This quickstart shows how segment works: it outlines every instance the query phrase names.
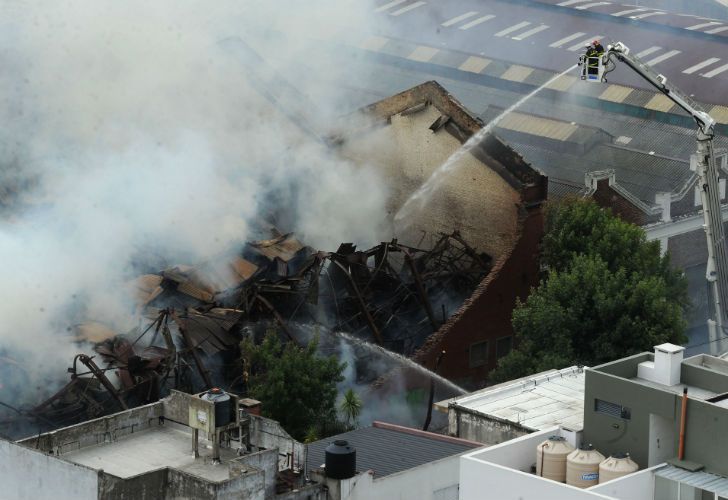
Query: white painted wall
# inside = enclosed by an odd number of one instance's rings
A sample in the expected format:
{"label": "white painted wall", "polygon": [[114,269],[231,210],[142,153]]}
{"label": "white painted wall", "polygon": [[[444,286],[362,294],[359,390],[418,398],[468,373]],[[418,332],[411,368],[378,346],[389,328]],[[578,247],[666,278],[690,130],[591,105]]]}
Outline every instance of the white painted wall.
{"label": "white painted wall", "polygon": [[654,483],[655,477],[653,471],[664,466],[664,463],[660,465],[631,474],[590,488],[589,491],[599,493],[622,500],[651,500],[655,498],[654,493]]}
{"label": "white painted wall", "polygon": [[384,477],[380,479],[374,479],[372,475],[367,473],[360,474],[348,481],[342,481],[341,500],[369,500],[376,499],[399,500],[457,500],[457,485],[459,480],[460,454],[437,461],[424,464],[418,467]]}
{"label": "white painted wall", "polygon": [[483,462],[467,455],[462,459],[460,467],[460,500],[481,500],[485,498],[491,498],[501,500],[586,500],[607,499],[614,500],[613,498],[552,481],[537,476],[490,463]]}
{"label": "white painted wall", "polygon": [[0,439],[0,477],[2,481],[0,488],[0,498],[4,498],[16,500],[36,500],[46,498],[52,498],[56,500],[96,500],[98,496],[98,476],[96,471],[79,465],[70,463],[49,455]]}

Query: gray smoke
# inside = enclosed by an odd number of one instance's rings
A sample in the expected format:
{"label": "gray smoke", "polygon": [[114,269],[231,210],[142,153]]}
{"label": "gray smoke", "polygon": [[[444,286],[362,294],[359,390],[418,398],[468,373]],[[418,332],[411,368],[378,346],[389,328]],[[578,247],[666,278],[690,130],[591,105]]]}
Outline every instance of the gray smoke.
{"label": "gray smoke", "polygon": [[[86,319],[100,320],[122,331],[137,324],[126,283],[153,254],[156,262],[195,264],[240,247],[261,214],[280,214],[309,245],[325,249],[347,240],[366,246],[378,241],[385,218],[386,189],[373,170],[338,159],[315,136],[303,131],[255,80],[262,64],[241,59],[222,42],[237,38],[267,59],[295,88],[306,121],[319,127],[353,106],[332,82],[368,78],[331,67],[330,55],[312,35],[331,37],[346,44],[368,28],[365,2],[322,0],[307,2],[220,1],[216,2],[33,0],[5,2],[0,42],[0,186],[0,271],[5,289],[0,306],[0,353],[24,364],[33,384],[51,389],[45,381],[57,381],[81,346],[71,341],[68,327]],[[328,82],[324,92],[319,80],[325,75]],[[300,71],[302,57],[310,71]]]}

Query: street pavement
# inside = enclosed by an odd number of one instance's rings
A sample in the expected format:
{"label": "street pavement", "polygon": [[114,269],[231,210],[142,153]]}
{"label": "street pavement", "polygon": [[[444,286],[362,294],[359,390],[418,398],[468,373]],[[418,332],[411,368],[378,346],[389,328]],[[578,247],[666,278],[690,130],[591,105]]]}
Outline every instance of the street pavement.
{"label": "street pavement", "polygon": [[[700,101],[716,104],[728,104],[728,23],[689,16],[674,15],[651,9],[625,6],[619,3],[578,0],[509,1],[499,0],[461,0],[450,2],[438,2],[422,0],[376,0],[371,7],[377,19],[378,34],[434,47],[461,51],[475,55],[500,59],[527,66],[559,72],[575,63],[585,44],[594,39],[601,39],[603,44],[620,41],[626,44],[635,54],[687,94]],[[650,88],[648,84],[623,65],[609,75],[609,82],[641,88]],[[660,17],[661,25],[650,20]]]}

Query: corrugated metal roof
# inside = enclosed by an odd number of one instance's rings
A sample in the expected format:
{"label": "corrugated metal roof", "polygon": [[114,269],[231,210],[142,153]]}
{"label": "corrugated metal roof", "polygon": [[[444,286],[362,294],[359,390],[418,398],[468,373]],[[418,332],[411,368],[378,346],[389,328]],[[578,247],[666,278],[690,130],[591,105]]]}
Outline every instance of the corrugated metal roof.
{"label": "corrugated metal roof", "polygon": [[472,450],[475,447],[466,443],[447,442],[421,435],[414,435],[390,429],[375,427],[365,427],[324,439],[307,445],[307,469],[319,469],[325,462],[325,449],[328,445],[336,440],[347,440],[356,450],[357,471],[373,470],[375,477],[379,478],[416,467],[420,465]]}
{"label": "corrugated metal roof", "polygon": [[584,370],[576,367],[572,367],[561,370],[553,370],[531,377],[485,389],[469,395],[451,400],[456,405],[518,424],[536,430],[562,425],[573,430],[583,429],[584,387]]}
{"label": "corrugated metal roof", "polygon": [[716,493],[721,496],[728,496],[728,478],[705,472],[691,472],[672,465],[669,465],[656,471],[654,475],[675,481],[713,493]]}

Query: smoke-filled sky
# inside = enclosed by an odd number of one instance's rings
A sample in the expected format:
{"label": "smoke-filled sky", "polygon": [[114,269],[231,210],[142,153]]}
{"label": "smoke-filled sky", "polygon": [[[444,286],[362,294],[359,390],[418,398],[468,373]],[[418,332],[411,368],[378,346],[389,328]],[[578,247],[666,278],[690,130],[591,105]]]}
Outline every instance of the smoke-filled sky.
{"label": "smoke-filled sky", "polygon": [[[331,67],[312,36],[356,36],[367,28],[366,2],[325,0],[303,2],[217,1],[9,0],[4,3],[0,27],[0,266],[4,290],[0,303],[0,354],[28,363],[37,385],[49,377],[60,377],[80,347],[68,341],[67,327],[86,319],[110,321],[119,329],[133,325],[124,284],[149,255],[157,262],[193,264],[239,247],[260,214],[278,213],[285,220],[311,245],[328,250],[344,240],[366,245],[381,240],[386,189],[371,169],[359,168],[331,155],[313,136],[302,132],[262,94],[258,71],[267,72],[254,58],[243,57],[225,41],[239,41],[271,59],[301,95],[290,97],[311,124],[323,125],[341,109],[341,97],[317,91],[317,73],[358,82],[369,76]],[[286,74],[286,62],[305,58],[311,74]]]}

